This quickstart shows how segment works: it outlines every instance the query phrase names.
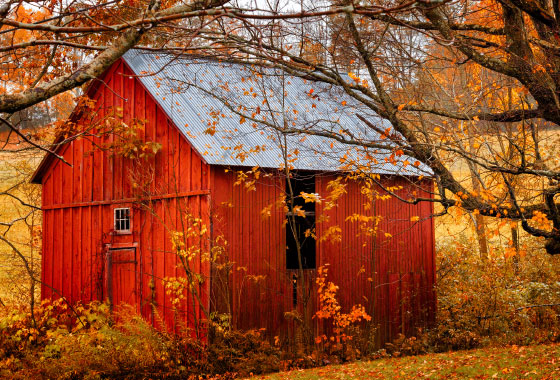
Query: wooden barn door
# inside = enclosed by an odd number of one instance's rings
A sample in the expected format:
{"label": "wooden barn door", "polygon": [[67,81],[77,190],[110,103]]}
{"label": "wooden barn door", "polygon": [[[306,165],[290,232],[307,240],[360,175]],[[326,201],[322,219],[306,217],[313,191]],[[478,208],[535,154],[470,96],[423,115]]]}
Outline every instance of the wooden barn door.
{"label": "wooden barn door", "polygon": [[111,307],[126,304],[132,306],[135,310],[138,309],[138,272],[137,247],[111,247],[109,246],[107,250],[107,294]]}

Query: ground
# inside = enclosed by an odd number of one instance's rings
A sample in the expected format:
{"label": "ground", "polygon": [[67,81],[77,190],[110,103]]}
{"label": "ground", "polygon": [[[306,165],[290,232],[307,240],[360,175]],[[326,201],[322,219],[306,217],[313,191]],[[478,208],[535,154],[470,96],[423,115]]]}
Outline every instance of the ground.
{"label": "ground", "polygon": [[513,346],[483,349],[397,358],[387,358],[364,362],[356,362],[344,365],[334,365],[306,370],[283,372],[266,376],[252,377],[256,379],[276,380],[291,379],[313,380],[318,379],[468,379],[560,379],[560,344],[532,346],[523,347]]}

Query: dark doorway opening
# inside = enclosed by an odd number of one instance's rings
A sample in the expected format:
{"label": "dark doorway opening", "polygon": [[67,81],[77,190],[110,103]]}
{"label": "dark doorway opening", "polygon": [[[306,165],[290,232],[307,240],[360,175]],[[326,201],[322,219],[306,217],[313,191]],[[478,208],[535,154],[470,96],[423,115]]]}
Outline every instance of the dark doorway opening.
{"label": "dark doorway opening", "polygon": [[311,173],[306,174],[300,173],[292,173],[292,177],[286,180],[286,189],[288,206],[289,210],[293,210],[290,206],[292,200],[290,194],[290,184],[293,194],[293,206],[294,212],[288,211],[287,215],[286,232],[286,263],[287,269],[300,269],[299,264],[297,246],[298,241],[300,245],[302,269],[316,269],[316,242],[314,238],[316,215],[316,202],[306,202],[302,192],[309,194],[315,193],[315,175]]}

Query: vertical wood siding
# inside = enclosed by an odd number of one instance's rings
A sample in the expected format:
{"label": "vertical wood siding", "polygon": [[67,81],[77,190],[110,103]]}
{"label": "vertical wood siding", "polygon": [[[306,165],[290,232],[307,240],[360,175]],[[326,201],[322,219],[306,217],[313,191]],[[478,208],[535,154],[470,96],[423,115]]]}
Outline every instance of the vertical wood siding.
{"label": "vertical wood siding", "polygon": [[[341,228],[341,242],[327,241],[317,242],[317,266],[329,264],[328,279],[339,286],[339,299],[344,311],[349,311],[353,304],[362,304],[377,324],[379,344],[396,338],[398,333],[412,334],[415,327],[424,327],[434,319],[435,307],[434,238],[430,203],[409,205],[395,199],[377,200],[366,210],[367,199],[361,193],[360,182],[347,181],[346,194],[339,199],[335,208],[325,211],[323,203],[317,205],[317,220],[327,219],[318,223],[316,228],[318,237],[324,236],[329,227],[337,226]],[[257,180],[256,191],[248,191],[241,185],[235,185],[235,174],[220,167],[212,167],[212,188],[220,190],[213,192],[212,212],[214,236],[223,235],[228,243],[228,259],[235,265],[228,283],[229,295],[224,300],[222,287],[217,285],[212,294],[213,306],[219,311],[231,310],[236,326],[242,328],[266,328],[270,336],[283,335],[289,327],[283,313],[292,310],[292,276],[298,272],[286,270],[285,212],[273,206],[271,217],[263,218],[261,211],[278,200],[284,191],[284,181],[274,176]],[[406,199],[414,189],[419,196],[430,197],[431,181],[421,181],[422,188],[415,188],[405,178],[384,178],[386,186],[402,186],[398,193]],[[364,233],[357,222],[346,221],[351,214],[382,215],[377,234],[373,237]],[[316,190],[324,199],[328,196],[327,184],[335,177],[317,175]],[[307,270],[309,288],[314,291],[315,270]],[[214,274],[215,282],[221,284],[226,280]],[[410,222],[413,215],[421,218],[419,223]],[[321,332],[326,326],[315,326]],[[256,276],[265,276],[255,282]],[[310,301],[316,305],[316,296]]]}
{"label": "vertical wood siding", "polygon": [[[128,283],[119,285],[113,297],[132,299],[122,289],[133,289],[135,306],[142,315],[155,325],[165,324],[170,329],[193,325],[204,316],[201,307],[190,293],[176,310],[165,292],[163,279],[184,275],[169,238],[170,231],[183,231],[187,212],[209,225],[212,240],[222,235],[227,242],[228,260],[235,263],[231,276],[223,276],[205,260],[193,260],[190,269],[206,277],[198,290],[205,310],[233,311],[234,325],[240,328],[265,328],[271,336],[287,334],[292,327],[283,314],[293,309],[293,271],[286,270],[285,212],[275,205],[284,192],[284,180],[278,175],[260,177],[253,192],[235,184],[235,175],[218,166],[209,167],[193,149],[122,61],[109,70],[90,96],[96,100],[97,120],[102,120],[116,107],[122,108],[124,122],[131,126],[136,119],[147,121],[137,135],[147,141],[157,141],[163,148],[153,159],[134,161],[96,148],[114,141],[114,136],[83,138],[67,144],[60,152],[73,167],[55,160],[43,177],[44,232],[43,237],[42,298],[65,296],[72,301],[105,300],[108,296],[107,279],[113,275]],[[317,265],[329,264],[329,280],[338,285],[341,304],[345,310],[358,303],[362,303],[378,325],[380,342],[391,340],[399,333],[411,333],[414,327],[424,326],[433,320],[435,311],[435,271],[433,221],[427,217],[433,212],[431,204],[408,205],[395,199],[376,200],[368,211],[358,182],[348,181],[346,194],[338,200],[336,208],[326,211],[323,204],[317,205],[317,220],[328,219],[316,224],[319,238],[333,225],[341,228],[341,242],[317,242]],[[113,234],[113,211],[114,207],[132,207],[132,235]],[[357,223],[346,220],[353,213],[382,215],[378,233],[374,237],[364,234]],[[383,180],[390,186],[402,185],[401,196],[407,198],[411,190],[429,198],[430,181],[423,181],[424,190],[416,188],[405,178],[388,177]],[[114,264],[109,274],[106,260],[108,246],[122,249],[133,248],[126,265]],[[323,198],[328,195],[327,184],[334,176],[317,175],[316,190]],[[151,199],[146,198],[129,180],[131,176],[145,178]],[[210,243],[207,239],[196,239],[187,243],[208,250]],[[306,272],[307,288],[313,290],[315,270]],[[263,217],[262,209],[271,205],[270,216]],[[418,216],[422,222],[411,223],[412,216]],[[310,303],[317,304],[313,294]]]}
{"label": "vertical wood siding", "polygon": [[[413,206],[395,198],[370,200],[363,196],[358,181],[346,181],[346,195],[338,199],[336,208],[324,211],[324,203],[318,205],[318,215],[328,219],[317,224],[317,236],[323,236],[330,226],[341,227],[341,241],[326,240],[318,243],[318,265],[329,265],[329,280],[339,286],[339,298],[343,309],[348,311],[354,304],[363,304],[377,325],[379,343],[393,340],[399,333],[412,334],[415,327],[425,327],[433,321],[435,316],[435,247],[431,204],[424,202]],[[417,192],[417,196],[429,198],[432,187],[431,181],[410,182],[407,178],[387,177],[382,180],[385,186],[399,186],[398,195],[405,200],[411,198],[413,190]],[[360,229],[360,223],[346,220],[352,214],[382,216],[374,237]],[[327,187],[332,176],[319,176],[316,184],[317,192],[325,198],[329,193]],[[412,222],[411,217],[419,217],[419,223]],[[378,187],[379,195],[387,194]]]}
{"label": "vertical wood siding", "polygon": [[[126,248],[135,247],[135,260],[125,260],[125,264],[114,264],[112,271],[116,300],[125,297],[124,290],[137,289],[134,299],[138,311],[155,324],[164,322],[170,329],[201,318],[203,312],[190,295],[178,308],[173,308],[170,299],[165,294],[163,278],[181,275],[177,256],[173,251],[168,232],[183,229],[181,221],[187,211],[201,218],[209,226],[208,201],[209,170],[206,165],[157,105],[126,65],[121,62],[112,67],[103,78],[105,84],[89,95],[96,100],[96,121],[103,120],[116,107],[122,108],[124,124],[131,125],[134,119],[147,121],[137,135],[148,141],[157,141],[163,146],[154,159],[130,160],[95,147],[114,141],[114,136],[79,139],[67,144],[60,152],[72,167],[55,160],[43,178],[44,235],[43,239],[42,298],[47,298],[64,296],[73,302],[107,299],[107,247]],[[147,175],[151,169],[156,175],[149,187],[153,199],[140,207],[130,177],[132,173]],[[133,231],[131,235],[118,235],[113,233],[113,211],[115,207],[131,207]],[[209,279],[199,289],[204,307],[208,310]],[[209,275],[209,265],[197,262],[192,265],[205,276]],[[203,240],[194,243],[208,247],[208,242]],[[84,118],[77,123],[87,123]]]}
{"label": "vertical wood siding", "polygon": [[[212,193],[212,219],[213,237],[223,236],[227,242],[227,259],[234,264],[231,277],[227,279],[220,277],[216,274],[212,289],[213,308],[223,312],[232,311],[234,325],[241,329],[264,328],[269,332],[280,333],[281,326],[285,326],[284,312],[292,309],[292,299],[291,276],[286,270],[285,253],[285,231],[283,224],[285,213],[276,207],[272,207],[270,216],[264,218],[261,211],[266,207],[276,203],[284,191],[284,184],[275,177],[264,177],[259,180],[256,191],[249,191],[242,185],[234,185],[235,177],[233,171],[226,172],[223,167],[213,166],[212,171],[212,188],[217,190]],[[222,293],[225,289],[230,292],[225,299]]]}

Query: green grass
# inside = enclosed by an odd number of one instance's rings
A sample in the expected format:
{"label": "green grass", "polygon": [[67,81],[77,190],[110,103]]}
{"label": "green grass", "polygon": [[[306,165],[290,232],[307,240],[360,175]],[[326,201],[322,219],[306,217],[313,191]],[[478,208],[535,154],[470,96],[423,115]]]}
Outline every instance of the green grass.
{"label": "green grass", "polygon": [[560,344],[523,347],[512,346],[503,348],[488,348],[439,354],[433,354],[400,358],[388,358],[364,362],[356,362],[344,365],[334,365],[312,369],[285,372],[254,378],[270,380],[297,379],[313,380],[318,379],[560,379]]}

